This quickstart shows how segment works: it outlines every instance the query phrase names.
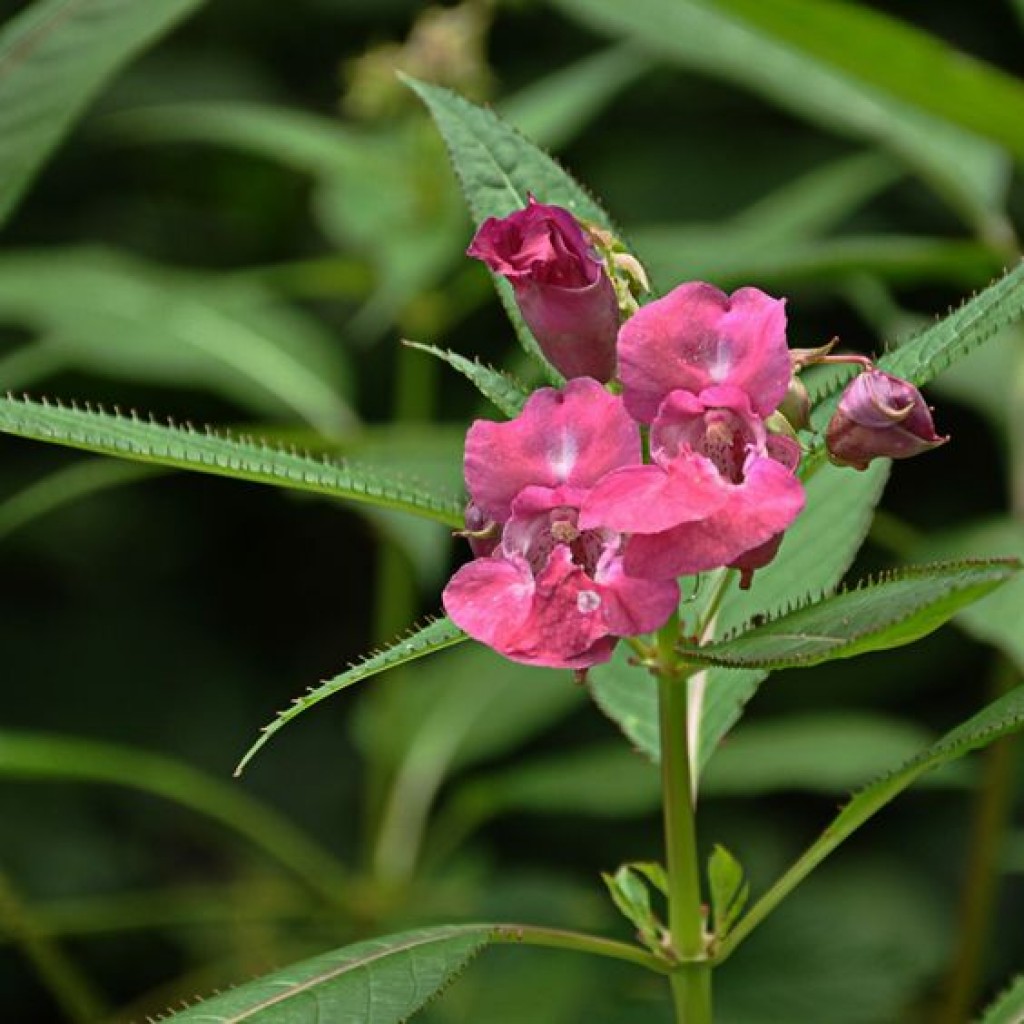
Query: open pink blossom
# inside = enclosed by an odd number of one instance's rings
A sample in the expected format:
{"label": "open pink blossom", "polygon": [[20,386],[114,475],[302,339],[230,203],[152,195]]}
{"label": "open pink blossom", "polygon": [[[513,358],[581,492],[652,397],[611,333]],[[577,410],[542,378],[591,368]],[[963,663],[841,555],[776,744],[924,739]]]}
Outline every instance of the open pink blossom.
{"label": "open pink blossom", "polygon": [[582,669],[609,659],[617,638],[659,629],[679,603],[677,582],[628,577],[623,568],[624,537],[598,523],[584,530],[579,524],[579,507],[594,485],[609,471],[641,463],[639,433],[618,399],[593,380],[579,377],[562,390],[542,389],[530,397],[521,415],[506,423],[476,422],[468,435],[465,466],[475,531],[484,526],[484,516],[501,535],[492,551],[458,569],[442,595],[448,615],[470,635],[515,661],[544,666]]}
{"label": "open pink blossom", "polygon": [[847,386],[826,431],[826,445],[831,460],[837,464],[864,470],[875,457],[904,458],[915,456],[945,443],[949,438],[936,433],[930,410],[919,390],[908,382],[876,369],[871,369],[860,374]]}
{"label": "open pink blossom", "polygon": [[531,196],[527,207],[502,218],[488,218],[479,229],[466,254],[481,260],[511,283],[521,313],[547,359],[567,378],[587,376],[606,382],[614,375],[616,338],[620,320],[617,297],[602,260],[597,257],[589,239],[570,211],[560,207],[538,203]]}
{"label": "open pink blossom", "polygon": [[624,468],[606,476],[585,499],[579,520],[582,529],[599,522],[610,528],[632,534],[624,554],[624,568],[629,574],[648,579],[667,579],[724,566],[740,568],[748,585],[751,573],[773,557],[782,534],[804,507],[803,489],[794,472],[801,456],[798,443],[787,437],[768,433],[760,416],[753,412],[748,394],[736,385],[703,389],[699,397],[684,390],[673,391],[662,403],[651,430],[652,465]]}
{"label": "open pink blossom", "polygon": [[753,287],[741,288],[729,296],[707,283],[692,282],[680,285],[664,297],[645,306],[624,323],[618,336],[619,370],[626,407],[639,422],[651,423],[664,400],[676,389],[698,395],[709,387],[733,386],[747,393],[752,411],[763,418],[775,410],[787,392],[792,372],[786,337],[785,303]]}

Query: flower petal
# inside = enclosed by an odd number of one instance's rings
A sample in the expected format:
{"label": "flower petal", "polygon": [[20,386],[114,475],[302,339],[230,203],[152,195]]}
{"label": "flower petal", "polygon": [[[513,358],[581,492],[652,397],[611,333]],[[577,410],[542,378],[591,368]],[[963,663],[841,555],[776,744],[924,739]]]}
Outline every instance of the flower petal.
{"label": "flower petal", "polygon": [[605,476],[583,500],[578,523],[582,529],[605,527],[624,533],[657,533],[686,522],[707,517],[725,504],[730,498],[729,487],[709,460],[690,452],[662,466],[639,466],[620,469]]}
{"label": "flower petal", "polygon": [[589,488],[608,472],[623,466],[641,463],[639,430],[625,411],[621,400],[590,378],[576,378],[560,390],[545,387],[533,393],[519,416],[505,423],[477,420],[471,427],[466,441],[465,478],[474,503],[490,518],[503,523],[510,517],[512,500],[527,486]]}
{"label": "flower petal", "polygon": [[601,586],[604,619],[610,633],[616,636],[633,636],[651,632],[661,628],[678,606],[680,597],[679,586],[675,580],[658,580],[640,579],[625,574],[621,557],[614,557],[599,568],[596,579]]}
{"label": "flower petal", "polygon": [[629,574],[648,579],[667,579],[724,566],[739,559],[742,554],[767,542],[790,525],[802,509],[805,501],[803,489],[798,479],[782,464],[768,457],[754,457],[748,464],[744,481],[736,485],[723,483],[730,492],[727,502],[709,517],[685,523],[661,533],[631,536],[624,551],[624,567]]}
{"label": "flower petal", "polygon": [[749,395],[753,409],[763,417],[775,409],[786,393],[792,372],[786,341],[784,300],[775,299],[755,288],[742,288],[729,296],[705,282],[689,282],[642,308],[621,327],[619,335],[619,368],[627,409],[638,421],[651,423],[662,400],[673,390],[682,389],[697,394],[709,387],[722,384],[739,387]]}

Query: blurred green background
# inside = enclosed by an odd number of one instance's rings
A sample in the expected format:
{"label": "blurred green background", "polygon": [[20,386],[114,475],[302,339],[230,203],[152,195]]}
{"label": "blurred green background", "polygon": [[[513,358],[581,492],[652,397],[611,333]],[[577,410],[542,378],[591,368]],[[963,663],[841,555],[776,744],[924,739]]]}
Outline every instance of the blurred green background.
{"label": "blurred green background", "polygon": [[[875,354],[1018,260],[1024,122],[966,98],[861,33],[834,47],[827,25],[786,19],[786,4],[595,0],[474,4],[435,9],[402,0],[216,0],[121,70],[62,144],[7,225],[0,260],[0,387],[231,427],[407,473],[459,491],[462,433],[480,406],[466,382],[398,343],[408,336],[526,372],[485,273],[460,255],[472,233],[439,139],[392,74],[396,64],[493,103],[601,197],[663,290],[692,277],[788,296],[792,345],[809,347],[839,334],[844,345]],[[4,1021],[133,1021],[313,952],[422,922],[505,918],[630,934],[604,898],[597,872],[659,855],[656,778],[566,674],[526,671],[463,647],[331,699],[283,731],[238,782],[230,772],[261,726],[294,696],[432,611],[457,552],[442,531],[402,519],[243,484],[104,461],[4,437],[0,443],[0,563],[5,710],[0,732],[0,994]],[[963,998],[980,1003],[1021,967],[1024,837],[1010,747],[906,796],[803,888],[722,971],[718,1010],[723,1024],[938,1022],[957,955],[958,914],[971,850],[980,792],[987,801],[997,897],[972,944],[984,954]],[[907,756],[1019,677],[1024,651],[1020,587],[911,649],[770,679],[709,769],[700,817],[705,842],[725,841],[761,888],[812,838],[846,793]],[[896,469],[859,570],[943,553],[1022,553],[1021,333],[1010,331],[946,376],[930,393],[949,446]],[[434,1021],[655,1023],[667,1013],[660,981],[560,953],[502,949],[489,953],[424,1016]],[[868,5],[1017,77],[1024,74],[1022,5],[907,2]],[[5,2],[4,20],[30,6]]]}

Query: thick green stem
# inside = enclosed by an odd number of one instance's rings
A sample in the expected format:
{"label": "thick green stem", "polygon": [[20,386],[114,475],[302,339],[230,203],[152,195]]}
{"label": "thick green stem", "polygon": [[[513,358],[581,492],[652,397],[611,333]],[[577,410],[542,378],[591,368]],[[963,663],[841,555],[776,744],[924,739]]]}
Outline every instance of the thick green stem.
{"label": "thick green stem", "polygon": [[660,665],[658,673],[662,784],[669,908],[669,936],[672,950],[681,962],[670,978],[678,1024],[712,1024],[710,966],[701,960],[705,954],[704,927],[688,739],[688,718],[687,679],[672,648],[677,634],[677,623],[673,619],[659,637]]}

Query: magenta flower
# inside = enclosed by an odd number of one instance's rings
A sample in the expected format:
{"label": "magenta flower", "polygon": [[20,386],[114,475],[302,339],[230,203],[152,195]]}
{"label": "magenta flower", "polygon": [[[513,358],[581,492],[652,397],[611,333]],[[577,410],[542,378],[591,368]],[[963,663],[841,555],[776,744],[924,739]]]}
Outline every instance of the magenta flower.
{"label": "magenta flower", "polygon": [[528,206],[502,218],[489,218],[481,225],[466,253],[485,262],[492,271],[505,277],[511,284],[521,312],[547,360],[567,378],[587,376],[608,382],[615,374],[615,346],[620,317],[616,295],[602,260],[597,257],[587,236],[572,214],[560,207],[537,203],[531,195]]}
{"label": "magenta flower", "polygon": [[908,382],[875,369],[871,369],[858,375],[847,387],[826,430],[826,444],[829,456],[834,463],[864,470],[875,457],[904,458],[916,455],[945,443],[949,438],[936,434],[930,410],[918,389]]}
{"label": "magenta flower", "polygon": [[784,300],[774,299],[756,288],[744,287],[729,296],[703,281],[680,285],[666,296],[643,307],[622,326],[619,335],[619,369],[625,403],[631,415],[642,423],[651,423],[669,393],[681,389],[697,396],[706,388],[728,385],[744,390],[754,413],[764,418],[776,409],[786,394],[793,373],[787,345]]}
{"label": "magenta flower", "polygon": [[533,394],[519,416],[506,423],[475,421],[467,437],[465,468],[476,532],[492,523],[501,539],[489,554],[475,559],[457,571],[443,593],[445,609],[460,629],[515,661],[551,667],[582,669],[609,659],[617,639],[658,629],[677,607],[679,593],[676,581],[635,579],[623,572],[624,537],[600,523],[582,528],[578,510],[597,482],[611,471],[641,464],[639,430],[626,414],[621,401],[591,379],[571,380],[563,390],[541,389]]}
{"label": "magenta flower", "polygon": [[584,529],[597,522],[632,535],[625,552],[624,567],[629,574],[646,579],[667,579],[724,566],[740,568],[748,586],[752,572],[774,557],[782,534],[804,507],[803,489],[794,472],[800,457],[799,443],[787,437],[768,433],[760,416],[753,411],[749,395],[738,386],[705,387],[699,397],[685,390],[675,390],[662,403],[650,431],[653,465],[625,467],[602,479],[584,501],[578,524]]}

